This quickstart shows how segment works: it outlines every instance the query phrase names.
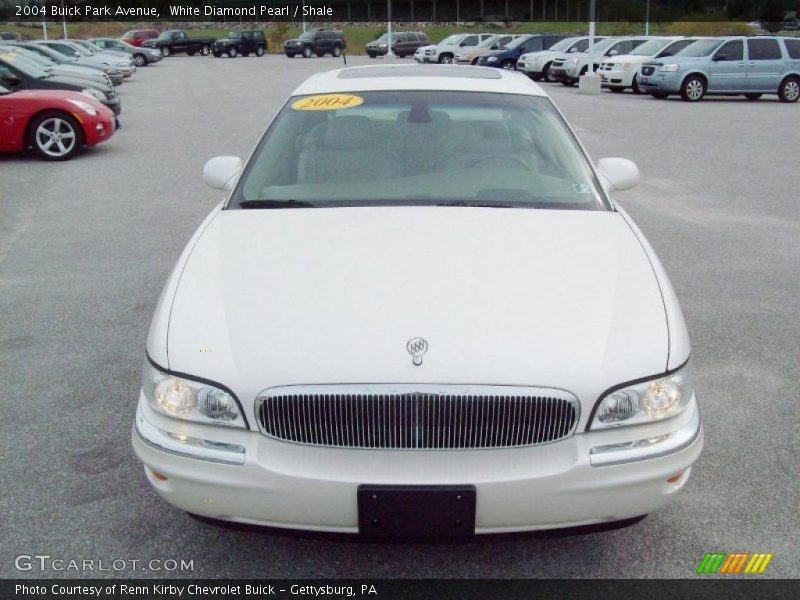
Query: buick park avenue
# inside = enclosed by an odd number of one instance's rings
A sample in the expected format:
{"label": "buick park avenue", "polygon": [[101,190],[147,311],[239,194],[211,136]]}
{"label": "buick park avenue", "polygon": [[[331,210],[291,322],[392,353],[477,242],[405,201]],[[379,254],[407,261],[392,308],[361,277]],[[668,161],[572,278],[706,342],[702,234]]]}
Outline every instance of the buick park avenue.
{"label": "buick park avenue", "polygon": [[281,527],[383,536],[453,536],[634,522],[674,498],[686,483],[704,444],[686,328],[673,288],[649,243],[611,194],[635,186],[640,173],[630,160],[606,157],[593,164],[560,111],[538,85],[517,73],[469,66],[389,65],[340,69],[311,76],[289,97],[246,162],[231,156],[214,157],[203,167],[206,182],[229,195],[204,221],[185,248],[163,290],[150,327],[132,441],[149,482],[163,498],[184,511],[214,519]]}

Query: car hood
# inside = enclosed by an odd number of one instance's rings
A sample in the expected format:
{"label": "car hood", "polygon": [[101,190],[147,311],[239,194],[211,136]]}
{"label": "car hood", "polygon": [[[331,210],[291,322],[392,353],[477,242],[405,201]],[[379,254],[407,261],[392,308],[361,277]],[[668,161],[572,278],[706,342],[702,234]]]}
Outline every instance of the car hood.
{"label": "car hood", "polygon": [[[220,211],[200,235],[184,267],[171,308],[167,336],[169,369],[218,381],[232,388],[246,404],[262,389],[276,385],[353,382],[460,383],[537,385],[566,389],[592,404],[601,392],[614,384],[665,371],[669,344],[664,305],[654,272],[638,238],[617,212],[450,207],[326,208]],[[414,366],[405,345],[417,335],[430,343],[422,366]]]}
{"label": "car hood", "polygon": [[81,76],[61,75],[55,75],[55,74],[44,80],[53,84],[64,84],[72,86],[80,86],[81,89],[88,88],[94,88],[102,91],[107,94],[111,94],[113,89],[106,84],[96,81],[87,80]]}
{"label": "car hood", "polygon": [[647,64],[660,66],[666,64],[690,64],[708,60],[708,56],[700,57],[670,56],[655,60],[651,59],[642,64]]}
{"label": "car hood", "polygon": [[628,55],[617,55],[613,57],[609,57],[605,62],[612,64],[622,64],[627,63],[636,64],[640,64],[654,60],[652,56],[638,55]]}

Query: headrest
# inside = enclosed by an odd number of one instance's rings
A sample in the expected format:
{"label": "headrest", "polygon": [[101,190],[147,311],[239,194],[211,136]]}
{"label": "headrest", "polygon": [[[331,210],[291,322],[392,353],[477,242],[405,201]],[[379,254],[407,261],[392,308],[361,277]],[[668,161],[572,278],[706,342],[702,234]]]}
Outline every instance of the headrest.
{"label": "headrest", "polygon": [[324,146],[329,149],[353,150],[358,149],[363,150],[368,149],[373,140],[372,132],[373,126],[372,122],[369,118],[361,116],[337,116],[330,120],[325,127]]}

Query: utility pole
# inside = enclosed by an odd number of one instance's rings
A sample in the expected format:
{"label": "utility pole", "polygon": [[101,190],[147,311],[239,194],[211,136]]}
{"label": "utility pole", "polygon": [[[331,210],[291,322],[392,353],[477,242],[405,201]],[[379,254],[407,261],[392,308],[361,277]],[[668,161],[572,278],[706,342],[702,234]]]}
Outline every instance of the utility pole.
{"label": "utility pole", "polygon": [[645,36],[649,35],[649,29],[650,7],[650,0],[646,0],[646,15],[645,32]]}
{"label": "utility pole", "polygon": [[391,0],[387,0],[387,29],[388,35],[387,58],[392,59],[396,58],[393,52],[392,45],[392,25],[391,4]]}

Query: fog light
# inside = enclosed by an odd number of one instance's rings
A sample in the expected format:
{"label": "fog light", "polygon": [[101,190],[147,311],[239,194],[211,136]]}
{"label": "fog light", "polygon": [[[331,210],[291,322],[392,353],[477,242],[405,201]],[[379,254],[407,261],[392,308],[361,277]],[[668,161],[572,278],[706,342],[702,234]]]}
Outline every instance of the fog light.
{"label": "fog light", "polygon": [[673,484],[677,483],[682,479],[686,472],[686,470],[684,470],[670,477],[666,480],[669,483]]}
{"label": "fog light", "polygon": [[157,471],[150,469],[150,472],[153,478],[159,481],[165,481],[169,480],[167,476]]}

